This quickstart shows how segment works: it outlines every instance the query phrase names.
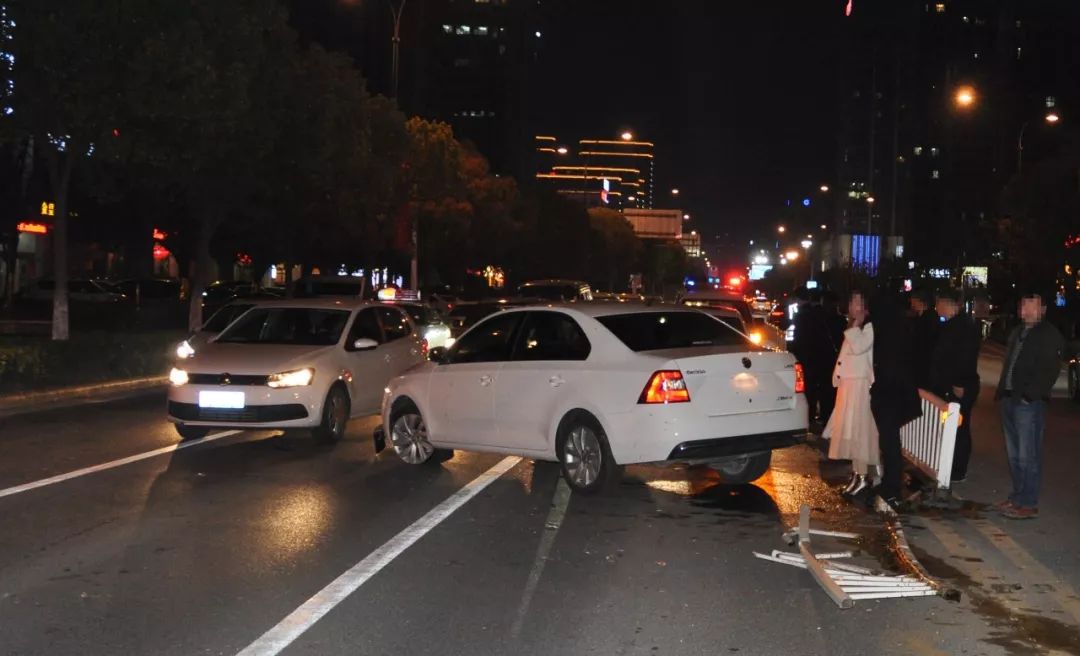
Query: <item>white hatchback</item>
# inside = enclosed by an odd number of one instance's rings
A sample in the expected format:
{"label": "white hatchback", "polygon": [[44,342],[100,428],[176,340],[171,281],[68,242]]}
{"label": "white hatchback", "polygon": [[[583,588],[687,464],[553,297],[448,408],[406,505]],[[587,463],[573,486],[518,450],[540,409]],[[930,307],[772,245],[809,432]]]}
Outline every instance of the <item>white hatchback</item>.
{"label": "white hatchback", "polygon": [[312,428],[320,439],[334,442],[343,436],[348,418],[377,411],[386,382],[426,359],[425,347],[410,317],[397,307],[348,299],[309,299],[262,302],[244,313],[208,343],[191,350],[189,357],[178,360],[170,374],[171,386],[168,397],[168,416],[184,439],[200,438],[216,427],[265,428]]}
{"label": "white hatchback", "polygon": [[768,469],[772,450],[803,441],[808,425],[801,368],[791,354],[763,349],[721,321],[695,309],[629,304],[580,304],[510,309],[485,319],[463,335],[449,351],[433,350],[431,361],[391,381],[382,400],[382,424],[375,437],[377,451],[388,442],[405,462],[417,464],[430,460],[436,449],[458,449],[512,454],[559,462],[567,482],[578,491],[591,492],[619,478],[620,466],[633,463],[677,461],[712,465],[729,483],[745,483],[760,477]]}

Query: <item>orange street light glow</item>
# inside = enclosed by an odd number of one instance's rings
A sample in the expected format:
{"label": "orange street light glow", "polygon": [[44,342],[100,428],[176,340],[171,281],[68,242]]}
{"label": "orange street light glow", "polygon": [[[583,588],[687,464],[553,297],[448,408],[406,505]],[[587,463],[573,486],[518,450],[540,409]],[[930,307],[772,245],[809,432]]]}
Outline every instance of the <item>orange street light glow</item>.
{"label": "orange street light glow", "polygon": [[956,91],[954,98],[956,105],[962,108],[967,108],[973,106],[977,99],[976,93],[973,87],[964,85],[958,88]]}

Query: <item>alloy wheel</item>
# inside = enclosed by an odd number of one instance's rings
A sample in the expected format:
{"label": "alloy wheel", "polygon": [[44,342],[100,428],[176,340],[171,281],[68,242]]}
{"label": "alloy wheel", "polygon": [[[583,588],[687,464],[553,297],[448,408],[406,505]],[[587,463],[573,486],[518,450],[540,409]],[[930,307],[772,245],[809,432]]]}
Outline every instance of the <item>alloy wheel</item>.
{"label": "alloy wheel", "polygon": [[397,417],[391,429],[391,438],[393,447],[400,458],[408,464],[420,464],[428,460],[434,451],[434,448],[429,441],[426,426],[421,416],[413,411]]}

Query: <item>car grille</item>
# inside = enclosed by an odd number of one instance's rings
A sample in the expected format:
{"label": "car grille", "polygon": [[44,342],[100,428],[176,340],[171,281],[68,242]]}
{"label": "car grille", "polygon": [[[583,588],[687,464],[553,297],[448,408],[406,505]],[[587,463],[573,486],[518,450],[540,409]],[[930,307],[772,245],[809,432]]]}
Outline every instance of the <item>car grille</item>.
{"label": "car grille", "polygon": [[237,375],[225,373],[221,374],[194,373],[189,375],[189,383],[195,384],[214,385],[249,386],[265,386],[269,377],[265,375]]}
{"label": "car grille", "polygon": [[308,412],[305,406],[301,404],[294,404],[251,406],[239,409],[202,408],[195,404],[169,401],[168,410],[170,416],[183,421],[205,421],[239,423],[266,423],[308,418]]}

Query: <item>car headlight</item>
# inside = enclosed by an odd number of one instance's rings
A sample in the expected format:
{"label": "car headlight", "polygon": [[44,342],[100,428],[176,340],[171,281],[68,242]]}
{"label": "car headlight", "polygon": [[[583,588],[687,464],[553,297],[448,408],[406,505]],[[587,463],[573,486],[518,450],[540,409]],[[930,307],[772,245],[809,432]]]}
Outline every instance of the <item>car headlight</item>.
{"label": "car headlight", "polygon": [[314,371],[311,367],[292,371],[273,374],[268,377],[267,385],[272,388],[282,388],[304,386],[310,385],[314,376]]}
{"label": "car headlight", "polygon": [[179,344],[176,350],[176,354],[178,358],[183,359],[194,357],[195,353],[195,349],[190,345],[189,341],[185,340]]}
{"label": "car headlight", "polygon": [[172,368],[169,374],[170,383],[174,386],[181,386],[188,383],[189,377],[186,371],[176,368]]}

